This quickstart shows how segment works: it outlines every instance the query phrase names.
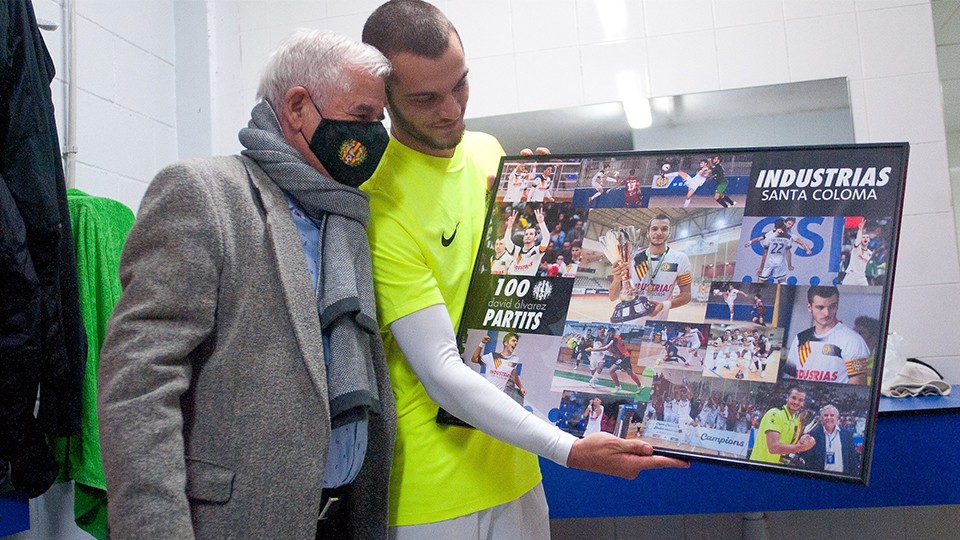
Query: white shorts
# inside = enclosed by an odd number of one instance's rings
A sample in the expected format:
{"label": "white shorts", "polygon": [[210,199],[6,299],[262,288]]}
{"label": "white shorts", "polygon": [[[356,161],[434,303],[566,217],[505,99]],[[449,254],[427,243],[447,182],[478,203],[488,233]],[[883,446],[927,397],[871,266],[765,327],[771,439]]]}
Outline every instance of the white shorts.
{"label": "white shorts", "polygon": [[706,182],[706,178],[699,175],[693,176],[684,181],[689,190],[690,189],[694,191],[700,187]]}
{"label": "white shorts", "polygon": [[591,355],[589,362],[590,364],[591,370],[596,370],[604,365],[604,362],[603,357],[596,359]]}
{"label": "white shorts", "polygon": [[860,275],[854,274],[846,274],[843,280],[842,285],[855,285],[868,286],[869,284],[865,275],[861,274]]}
{"label": "white shorts", "polygon": [[460,517],[432,523],[389,528],[389,537],[393,540],[493,538],[507,540],[550,540],[549,513],[542,482],[516,500]]}
{"label": "white shorts", "polygon": [[765,264],[762,271],[758,277],[762,280],[773,279],[777,281],[785,279],[787,275],[787,266],[784,261],[783,262],[771,265]]}

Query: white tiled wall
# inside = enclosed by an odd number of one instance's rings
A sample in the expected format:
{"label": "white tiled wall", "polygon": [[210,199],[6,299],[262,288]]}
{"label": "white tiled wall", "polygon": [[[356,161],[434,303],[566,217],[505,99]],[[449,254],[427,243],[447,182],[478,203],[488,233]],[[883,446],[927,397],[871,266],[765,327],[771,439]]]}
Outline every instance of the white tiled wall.
{"label": "white tiled wall", "polygon": [[[175,76],[174,0],[77,0],[77,173],[74,186],[92,194],[114,198],[136,210],[148,183],[160,167],[177,159],[177,138]],[[65,78],[67,71],[63,46],[67,26],[62,9],[62,0],[33,0],[37,16],[57,22],[61,27],[53,32],[43,32],[44,39],[56,66],[57,76],[53,93],[62,146],[66,132],[66,97]]]}
{"label": "white tiled wall", "polygon": [[[943,331],[957,322],[942,319],[944,299],[960,299],[960,279],[946,150],[943,110],[930,5],[927,0],[666,0],[625,1],[603,0],[497,0],[493,2],[442,0],[435,2],[459,28],[472,69],[470,116],[485,116],[619,100],[618,72],[633,77],[635,91],[652,97],[843,76],[848,78],[857,142],[909,141],[912,148],[891,329],[906,337],[907,354],[932,362],[954,382],[960,382],[960,335]],[[272,44],[281,38],[285,25],[255,1],[259,8],[241,19],[245,98],[251,102],[255,73]],[[364,19],[378,2],[316,2],[314,25],[358,38]]]}
{"label": "white tiled wall", "polygon": [[787,46],[785,26],[782,21],[716,29],[717,61],[721,88],[741,88],[774,84],[789,80],[789,69],[787,61]]}
{"label": "white tiled wall", "polygon": [[[926,0],[694,0],[673,1],[557,0],[440,0],[436,3],[458,25],[472,69],[470,116],[484,116],[613,101],[622,96],[618,80],[625,77],[635,93],[660,96],[841,76],[848,77],[857,141],[862,142],[906,140],[913,144],[892,328],[907,338],[907,354],[931,360],[955,382],[960,382],[959,346],[947,340],[934,310],[914,307],[942,305],[942,299],[960,297],[960,277],[951,204],[942,104],[930,6]],[[119,199],[136,209],[148,181],[160,167],[178,158],[178,131],[191,128],[177,122],[177,40],[174,26],[175,0],[77,0],[79,53],[78,188]],[[211,44],[197,53],[211,52],[212,79],[202,82],[210,91],[214,137],[210,151],[221,153],[239,150],[235,135],[253,104],[258,73],[271,49],[298,26],[336,30],[358,40],[364,20],[380,0],[352,2],[248,0],[209,0]],[[61,0],[34,0],[37,15],[61,23],[61,30],[44,34],[59,72],[53,91],[63,133],[64,98]]]}

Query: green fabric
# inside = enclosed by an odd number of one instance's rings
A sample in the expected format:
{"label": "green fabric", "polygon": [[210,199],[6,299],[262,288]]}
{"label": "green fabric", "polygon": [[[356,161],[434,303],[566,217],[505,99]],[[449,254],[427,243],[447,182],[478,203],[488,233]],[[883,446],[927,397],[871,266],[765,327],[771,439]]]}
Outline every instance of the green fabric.
{"label": "green fabric", "polygon": [[100,349],[105,337],[108,320],[122,292],[118,273],[120,256],[126,238],[135,221],[134,213],[121,203],[107,198],[94,197],[75,189],[68,189],[67,198],[76,249],[81,310],[88,341],[87,365],[83,383],[81,421],[81,434],[57,439],[54,446],[60,469],[60,481],[75,480],[75,521],[79,527],[100,540],[107,538],[106,488],[101,459],[96,405],[97,399],[97,377]]}

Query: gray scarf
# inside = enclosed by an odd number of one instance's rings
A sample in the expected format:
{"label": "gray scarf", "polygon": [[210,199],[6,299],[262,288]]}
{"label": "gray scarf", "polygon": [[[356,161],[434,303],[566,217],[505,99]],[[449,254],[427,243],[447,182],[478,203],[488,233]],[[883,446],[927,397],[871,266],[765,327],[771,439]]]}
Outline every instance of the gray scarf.
{"label": "gray scarf", "polygon": [[240,131],[239,138],[245,149],[240,153],[254,160],[283,191],[293,197],[320,231],[318,271],[317,306],[321,325],[329,338],[325,352],[328,356],[327,376],[331,419],[333,428],[365,417],[371,412],[379,414],[381,410],[374,369],[374,355],[379,366],[383,363],[383,350],[376,317],[371,270],[371,262],[365,229],[369,216],[368,196],[359,190],[339,183],[319,172],[305,161],[299,152],[285,141],[277,118],[269,103],[263,100],[253,108],[248,126]]}

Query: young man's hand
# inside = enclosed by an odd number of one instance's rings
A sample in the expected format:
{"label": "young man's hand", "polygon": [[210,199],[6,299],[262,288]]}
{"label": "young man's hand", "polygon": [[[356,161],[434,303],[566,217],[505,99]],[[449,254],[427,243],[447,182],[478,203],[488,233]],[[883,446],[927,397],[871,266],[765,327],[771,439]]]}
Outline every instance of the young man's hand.
{"label": "young man's hand", "polygon": [[689,468],[689,462],[669,457],[653,455],[653,447],[648,443],[635,439],[622,439],[608,433],[600,432],[590,434],[583,438],[575,441],[567,461],[567,466],[593,472],[605,474],[633,480],[642,470],[665,468]]}

